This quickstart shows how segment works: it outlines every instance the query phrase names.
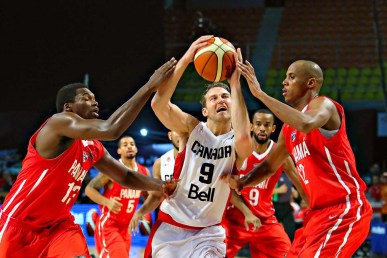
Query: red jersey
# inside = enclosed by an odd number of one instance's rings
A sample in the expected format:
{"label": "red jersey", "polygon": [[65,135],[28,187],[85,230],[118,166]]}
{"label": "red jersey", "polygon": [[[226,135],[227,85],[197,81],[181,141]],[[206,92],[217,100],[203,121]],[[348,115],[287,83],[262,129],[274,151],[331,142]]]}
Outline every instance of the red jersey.
{"label": "red jersey", "polygon": [[[105,185],[103,195],[107,198],[118,197],[122,199],[118,201],[123,204],[120,211],[117,214],[109,211],[109,209],[105,206],[100,206],[101,214],[100,219],[104,224],[106,220],[113,220],[126,228],[128,226],[135,212],[140,199],[141,194],[142,190],[135,190],[127,188],[122,186],[116,182],[112,181],[113,185],[109,190],[108,185]],[[139,173],[144,175],[148,175],[145,167],[137,163],[136,162],[137,169],[134,169]],[[120,160],[121,164],[123,162]]]}
{"label": "red jersey", "polygon": [[104,153],[104,148],[100,141],[94,140],[75,140],[70,147],[57,157],[52,159],[47,159],[40,156],[34,147],[37,135],[40,130],[45,124],[45,123],[34,133],[29,142],[27,155],[23,161],[21,170],[9,194],[8,194],[2,207],[1,214],[5,214],[10,218],[29,224],[34,227],[48,227],[72,216],[70,211],[77,198],[82,182],[90,168],[101,159]]}
{"label": "red jersey", "polygon": [[[266,219],[274,216],[274,209],[272,201],[272,194],[282,172],[282,165],[275,173],[275,174],[257,185],[252,187],[246,187],[242,190],[241,195],[244,200],[246,204],[253,213],[255,215],[261,219]],[[275,144],[271,139],[268,148],[263,154],[259,154],[254,151],[245,161],[238,173],[240,177],[242,177],[249,173],[252,169],[262,162],[263,162]],[[229,205],[225,213],[225,219],[232,220],[240,224],[240,225],[244,225],[244,217],[240,211],[236,208],[230,204]]]}
{"label": "red jersey", "polygon": [[[304,133],[300,132],[285,123],[282,131],[285,139],[286,147],[291,155],[296,165],[303,188],[310,200],[310,208],[322,208],[341,203],[345,203],[351,200],[358,200],[363,197],[366,186],[358,174],[356,167],[355,158],[346,134],[346,122],[343,107],[335,101],[331,100],[336,107],[341,118],[341,125],[337,132],[331,137],[324,137],[319,128],[315,129],[308,133]],[[304,108],[303,112],[307,111],[309,104]]]}

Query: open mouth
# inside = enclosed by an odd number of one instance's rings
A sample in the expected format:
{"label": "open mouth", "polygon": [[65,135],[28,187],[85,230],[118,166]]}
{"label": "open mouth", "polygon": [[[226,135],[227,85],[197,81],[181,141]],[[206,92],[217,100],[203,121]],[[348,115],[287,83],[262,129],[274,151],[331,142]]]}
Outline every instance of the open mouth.
{"label": "open mouth", "polygon": [[227,111],[227,108],[226,107],[222,107],[218,109],[217,112],[217,113],[225,111]]}
{"label": "open mouth", "polygon": [[99,112],[98,114],[99,110],[98,107],[96,110],[95,108],[92,112],[93,116],[98,117],[99,117]]}

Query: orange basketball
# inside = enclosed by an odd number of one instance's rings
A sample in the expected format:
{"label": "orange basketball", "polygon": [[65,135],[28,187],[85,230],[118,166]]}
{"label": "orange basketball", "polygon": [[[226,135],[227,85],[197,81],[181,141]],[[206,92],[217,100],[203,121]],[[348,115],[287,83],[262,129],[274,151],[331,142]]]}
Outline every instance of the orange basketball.
{"label": "orange basketball", "polygon": [[194,57],[194,65],[196,70],[200,76],[209,81],[214,82],[222,81],[230,77],[235,68],[235,63],[234,54],[236,51],[234,46],[227,40],[223,38],[219,37],[215,37],[209,40],[209,44],[197,50]]}

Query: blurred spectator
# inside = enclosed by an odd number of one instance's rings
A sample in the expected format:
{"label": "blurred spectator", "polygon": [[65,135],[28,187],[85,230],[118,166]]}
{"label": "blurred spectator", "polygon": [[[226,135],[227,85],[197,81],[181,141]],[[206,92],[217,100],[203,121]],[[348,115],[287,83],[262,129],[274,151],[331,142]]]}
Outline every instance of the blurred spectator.
{"label": "blurred spectator", "polygon": [[295,231],[296,227],[293,215],[293,209],[290,203],[291,202],[291,198],[294,193],[292,191],[292,184],[291,182],[285,173],[282,173],[277,186],[273,192],[273,202],[275,210],[275,215],[277,219],[283,226],[291,241],[293,241]]}
{"label": "blurred spectator", "polygon": [[374,163],[370,168],[369,171],[371,175],[372,176],[377,175],[375,176],[379,176],[381,171],[380,168],[380,167],[378,163]]}
{"label": "blurred spectator", "polygon": [[372,175],[372,182],[371,186],[367,189],[367,197],[368,197],[370,201],[375,201],[379,202],[381,199],[381,186],[379,178],[380,180],[380,176],[379,174],[377,175]]}

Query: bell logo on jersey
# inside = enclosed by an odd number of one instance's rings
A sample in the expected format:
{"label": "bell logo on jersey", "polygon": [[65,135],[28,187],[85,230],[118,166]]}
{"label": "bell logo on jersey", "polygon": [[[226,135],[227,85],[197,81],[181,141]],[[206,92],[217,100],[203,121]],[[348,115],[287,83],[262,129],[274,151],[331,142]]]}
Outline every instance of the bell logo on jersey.
{"label": "bell logo on jersey", "polygon": [[198,199],[201,201],[213,202],[214,199],[215,189],[210,187],[209,188],[207,192],[203,191],[199,191],[199,187],[197,185],[193,184],[191,184],[188,195],[188,198],[193,199]]}
{"label": "bell logo on jersey", "polygon": [[223,146],[219,148],[209,148],[203,145],[197,141],[195,141],[192,146],[191,149],[192,152],[201,157],[207,159],[217,160],[218,159],[227,158],[231,156],[231,152],[232,150],[231,145]]}
{"label": "bell logo on jersey", "polygon": [[292,151],[293,155],[294,158],[296,163],[300,160],[306,157],[306,156],[310,156],[310,153],[308,149],[305,141],[303,141],[303,142],[295,146]]}

